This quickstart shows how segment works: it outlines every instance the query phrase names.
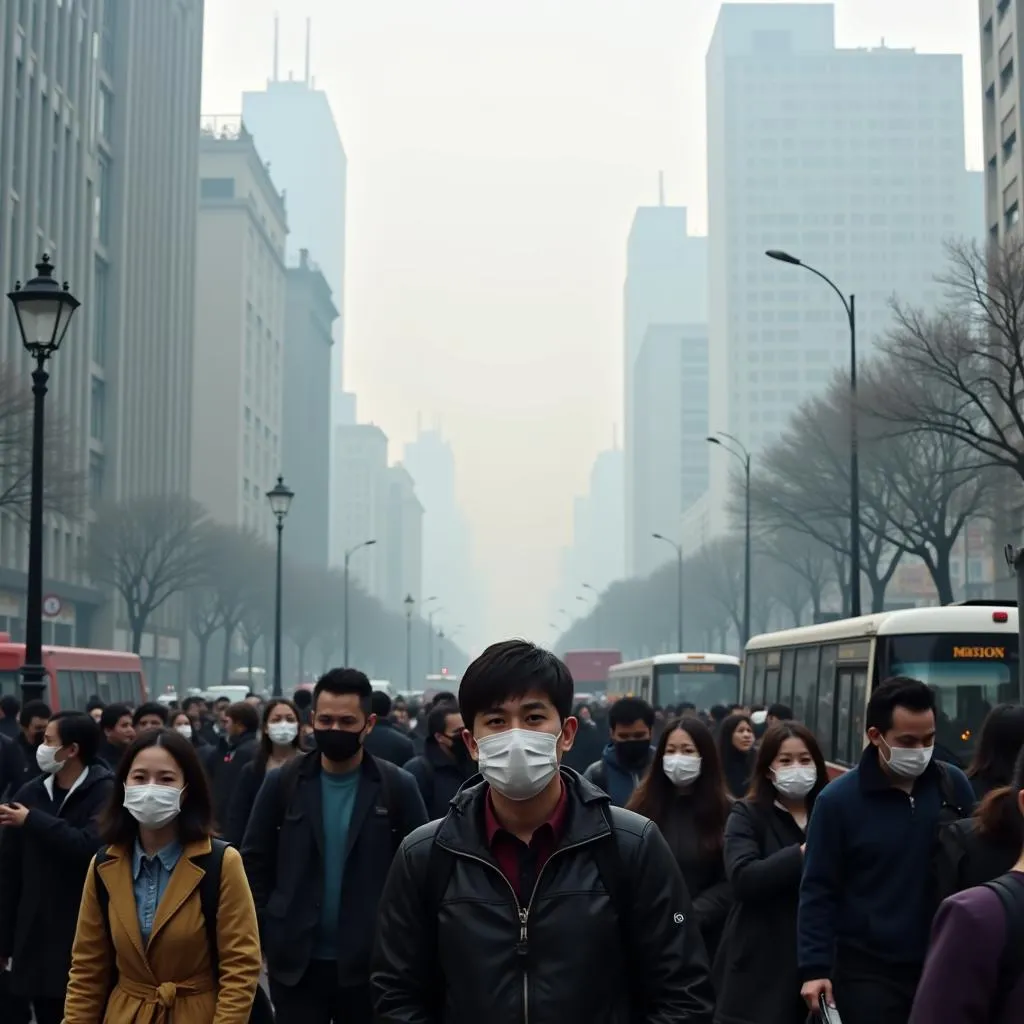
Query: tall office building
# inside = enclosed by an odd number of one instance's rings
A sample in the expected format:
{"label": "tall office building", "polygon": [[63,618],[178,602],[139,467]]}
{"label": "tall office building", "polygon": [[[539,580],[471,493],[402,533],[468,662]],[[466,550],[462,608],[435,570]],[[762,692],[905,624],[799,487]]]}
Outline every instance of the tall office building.
{"label": "tall office building", "polygon": [[[0,186],[0,276],[8,285],[27,278],[42,253],[47,252],[82,304],[60,353],[53,360],[47,416],[62,419],[70,430],[73,464],[89,482],[89,506],[138,494],[188,493],[195,231],[196,162],[202,43],[202,0],[175,0],[161,4],[99,0],[93,3],[0,3]],[[46,641],[107,646],[125,641],[118,602],[91,584],[83,572],[88,516],[66,519],[49,515],[44,540],[45,586],[62,600],[62,611],[43,625]],[[0,512],[0,629],[22,637],[28,531],[19,517]],[[155,618],[142,641],[154,685],[160,682],[161,661],[172,675],[180,658],[180,610],[171,605]],[[0,363],[29,389],[29,364],[12,316],[0,316]]]}
{"label": "tall office building", "polygon": [[652,538],[655,532],[676,540],[683,513],[706,492],[708,484],[708,353],[706,325],[651,324],[647,329],[634,369],[633,386],[635,448],[633,507],[635,575],[646,575],[673,556],[665,543]]}
{"label": "tall office building", "polygon": [[337,313],[329,287],[319,267],[310,259],[308,251],[300,250],[298,265],[288,267],[284,353],[284,401],[282,417],[282,465],[287,482],[301,499],[294,502],[289,517],[289,552],[292,558],[310,565],[326,567],[329,563],[330,513],[330,369],[332,342],[331,329]]}
{"label": "tall office building", "polygon": [[631,576],[637,569],[634,516],[635,466],[638,452],[634,428],[633,381],[634,367],[648,327],[653,324],[704,323],[707,317],[707,238],[688,235],[687,208],[666,206],[662,198],[661,206],[637,208],[629,236],[627,252],[627,271],[624,294],[625,529],[625,558],[627,571]]}
{"label": "tall office building", "polygon": [[285,204],[242,121],[238,118],[206,118],[200,134],[198,248],[195,267],[197,285],[192,444],[192,495],[219,522],[253,530],[271,540],[274,523],[265,496],[283,469],[282,439],[286,276],[284,258],[287,223]]}
{"label": "tall office building", "polygon": [[387,529],[382,553],[386,560],[386,576],[383,599],[385,606],[394,609],[401,608],[406,597],[410,595],[419,606],[423,599],[423,529],[424,509],[416,495],[415,482],[405,467],[399,463],[388,468]]}
{"label": "tall office building", "polygon": [[[891,324],[890,297],[933,308],[942,296],[933,276],[945,267],[945,239],[969,231],[970,183],[965,167],[961,57],[886,48],[836,49],[831,4],[726,4],[722,6],[707,57],[710,292],[709,325],[711,430],[728,430],[755,452],[777,437],[797,403],[824,386],[836,368],[849,362],[849,332],[845,309],[825,283],[801,268],[768,260],[765,249],[784,249],[833,278],[845,294],[856,293],[859,355],[863,359]],[[710,519],[723,527],[730,459],[712,458]]]}

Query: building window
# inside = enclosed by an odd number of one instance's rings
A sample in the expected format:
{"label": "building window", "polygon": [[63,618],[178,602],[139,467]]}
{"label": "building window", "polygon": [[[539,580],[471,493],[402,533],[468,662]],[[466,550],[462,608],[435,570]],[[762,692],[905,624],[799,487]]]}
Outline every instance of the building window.
{"label": "building window", "polygon": [[96,256],[94,278],[92,360],[99,366],[105,366],[105,358],[109,317],[109,269],[107,263],[100,257]]}
{"label": "building window", "polygon": [[103,68],[112,74],[114,67],[115,37],[116,31],[116,9],[118,5],[114,0],[107,0],[103,4],[102,43]]}
{"label": "building window", "polygon": [[104,441],[105,419],[105,383],[97,377],[93,377],[91,383],[90,418],[90,435],[92,439],[100,442]]}
{"label": "building window", "polygon": [[1004,93],[1013,81],[1014,73],[1014,62],[1012,57],[1003,68],[1000,73],[1000,94]]}
{"label": "building window", "polygon": [[1007,231],[1017,224],[1020,218],[1019,207],[1019,203],[1015,201],[1005,212],[1005,224]]}
{"label": "building window", "polygon": [[109,161],[104,157],[100,157],[97,163],[97,173],[95,203],[95,235],[102,244],[108,244],[110,235],[110,184],[111,166]]}
{"label": "building window", "polygon": [[104,486],[104,457],[96,452],[90,452],[89,461],[89,487],[91,503],[94,507],[102,501]]}
{"label": "building window", "polygon": [[993,56],[994,50],[994,35],[993,22],[990,17],[983,28],[982,41],[982,55],[983,61],[987,61]]}
{"label": "building window", "polygon": [[1003,162],[1009,161],[1015,151],[1017,138],[1015,129],[1007,137],[1004,141],[1002,146]]}
{"label": "building window", "polygon": [[201,183],[201,198],[210,200],[227,199],[233,199],[235,195],[235,180],[231,178],[202,178]]}
{"label": "building window", "polygon": [[1011,0],[999,0],[997,11],[998,11],[998,18],[1001,23],[1009,8]]}
{"label": "building window", "polygon": [[113,95],[107,87],[101,84],[98,91],[97,110],[97,132],[100,137],[109,141],[112,137],[112,111]]}

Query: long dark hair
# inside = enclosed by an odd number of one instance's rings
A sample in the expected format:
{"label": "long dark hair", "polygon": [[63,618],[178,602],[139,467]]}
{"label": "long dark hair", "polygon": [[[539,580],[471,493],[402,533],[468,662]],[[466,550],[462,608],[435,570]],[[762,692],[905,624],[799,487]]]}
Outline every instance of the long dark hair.
{"label": "long dark hair", "polygon": [[984,780],[995,786],[1007,786],[1013,781],[1016,760],[1024,745],[1024,707],[1004,702],[993,708],[986,717],[982,726],[975,755],[967,772],[968,777]]}
{"label": "long dark hair", "polygon": [[[265,768],[273,750],[273,745],[266,731],[271,713],[277,708],[283,705],[287,707],[294,713],[298,727],[302,724],[302,715],[293,701],[282,697],[270,698],[264,707],[262,717],[260,741],[260,748],[256,755],[256,759],[261,768]],[[298,733],[290,745],[296,752],[300,752],[300,737]]]}
{"label": "long dark hair", "polygon": [[1010,784],[994,789],[986,795],[975,814],[979,834],[996,844],[1010,846],[1024,846],[1024,821],[1018,805],[1018,796],[1024,785],[1024,747],[1019,752],[1015,764]]}
{"label": "long dark hair", "polygon": [[718,743],[720,758],[723,765],[727,765],[731,761],[745,760],[753,764],[754,757],[753,748],[744,753],[733,745],[733,735],[741,723],[746,723],[753,730],[753,724],[750,716],[742,713],[729,714],[722,722],[718,731]]}
{"label": "long dark hair", "polygon": [[683,716],[667,723],[657,744],[655,756],[648,771],[632,795],[626,807],[649,818],[661,827],[665,824],[672,803],[677,797],[676,788],[663,769],[665,750],[672,734],[678,730],[683,730],[690,736],[701,758],[701,773],[692,785],[689,796],[692,803],[701,847],[712,852],[722,848],[724,829],[730,805],[718,752],[711,731],[695,716]]}
{"label": "long dark hair", "polygon": [[211,837],[215,832],[213,802],[205,771],[192,743],[171,729],[161,728],[143,731],[127,749],[119,761],[110,798],[100,818],[99,827],[102,838],[109,845],[130,849],[139,835],[139,823],[124,807],[125,783],[137,756],[143,750],[156,746],[164,748],[177,763],[183,774],[185,791],[182,799],[180,813],[176,821],[179,840],[183,845]]}
{"label": "long dark hair", "polygon": [[805,799],[809,813],[817,796],[829,781],[825,761],[816,737],[807,727],[797,721],[774,722],[764,733],[758,751],[747,799],[764,806],[771,806],[778,797],[771,776],[771,766],[785,741],[791,738],[799,739],[805,744],[814,762],[817,775],[816,783]]}

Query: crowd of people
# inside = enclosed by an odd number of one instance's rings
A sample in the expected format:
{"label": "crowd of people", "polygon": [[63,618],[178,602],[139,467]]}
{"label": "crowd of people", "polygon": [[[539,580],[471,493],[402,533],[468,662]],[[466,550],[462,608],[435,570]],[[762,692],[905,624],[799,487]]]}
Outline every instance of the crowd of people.
{"label": "crowd of people", "polygon": [[1024,1018],[1024,708],[1004,704],[990,712],[967,773],[936,755],[936,695],[919,681],[898,677],[875,686],[866,713],[866,744],[859,764],[831,782],[816,736],[783,707],[656,708],[627,696],[605,707],[574,704],[573,681],[559,658],[526,642],[508,641],[488,648],[465,672],[459,690],[418,705],[390,699],[356,669],[336,668],[292,698],[104,706],[52,714],[44,703],[0,701],[0,1019],[11,1024],[240,1024],[251,1021],[285,1024],[421,1024],[590,1022],[604,1024],[799,1024],[835,1010],[844,1024],[1009,1024]]}

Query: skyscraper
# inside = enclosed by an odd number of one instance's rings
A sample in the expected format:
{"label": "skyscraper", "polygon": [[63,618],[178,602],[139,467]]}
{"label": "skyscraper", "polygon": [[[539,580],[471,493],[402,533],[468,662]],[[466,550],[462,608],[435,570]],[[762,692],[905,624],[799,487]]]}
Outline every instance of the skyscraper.
{"label": "skyscraper", "polygon": [[406,596],[412,596],[418,606],[423,600],[423,548],[422,544],[424,509],[417,496],[414,481],[406,468],[399,463],[388,468],[387,527],[382,554],[385,558],[387,567],[383,599],[386,606],[392,609],[400,609]]}
{"label": "skyscraper", "polygon": [[[942,290],[933,277],[945,267],[945,239],[963,233],[970,188],[965,167],[961,56],[926,55],[907,49],[837,49],[834,40],[834,9],[828,4],[726,4],[722,6],[707,57],[710,292],[709,326],[711,430],[728,430],[755,452],[778,436],[795,405],[824,386],[836,368],[849,364],[849,331],[845,309],[826,284],[801,268],[770,261],[766,249],[783,249],[832,277],[844,294],[856,293],[859,357],[864,358],[891,323],[890,298],[934,308]],[[712,459],[712,519],[723,524],[730,459]]]}
{"label": "skyscraper", "polygon": [[660,206],[638,208],[629,234],[624,301],[625,523],[625,556],[627,572],[632,575],[637,567],[635,544],[634,504],[637,499],[634,479],[637,454],[634,426],[634,367],[648,327],[653,324],[697,324],[707,322],[707,239],[688,235],[687,208],[665,206],[663,202]]}

